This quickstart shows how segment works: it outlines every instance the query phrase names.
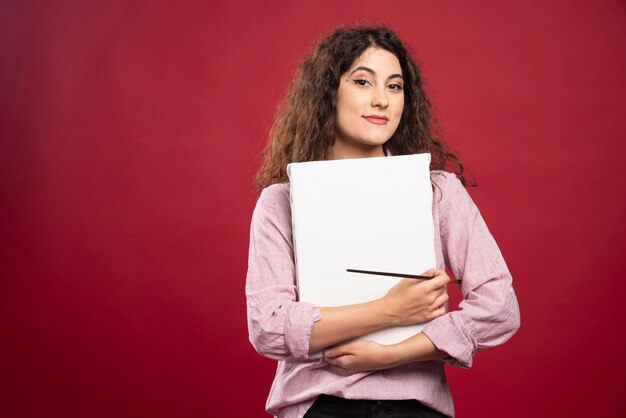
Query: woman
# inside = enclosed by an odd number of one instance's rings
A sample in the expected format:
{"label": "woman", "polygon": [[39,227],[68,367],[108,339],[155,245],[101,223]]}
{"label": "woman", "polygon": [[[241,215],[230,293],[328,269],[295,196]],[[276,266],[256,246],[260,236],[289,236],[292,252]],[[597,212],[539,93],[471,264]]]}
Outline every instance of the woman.
{"label": "woman", "polygon": [[[503,343],[519,328],[519,312],[510,274],[495,242],[467,192],[461,163],[437,138],[419,70],[395,34],[386,28],[357,27],[337,30],[322,40],[300,67],[274,123],[256,180],[257,190],[261,191],[252,219],[246,292],[250,341],[260,354],[280,361],[267,403],[267,411],[279,417],[454,416],[454,407],[445,379],[444,364],[469,368],[477,351]],[[292,243],[288,180],[285,169],[290,162],[411,154],[430,151],[437,266],[424,274],[437,276],[430,281],[401,280],[381,299],[362,304],[338,307],[318,307],[297,300]],[[421,333],[398,344],[387,346],[365,341],[344,342],[375,330],[397,325],[428,322]],[[463,300],[456,311],[446,312],[446,264],[461,281]],[[324,349],[322,360],[309,360],[308,353]],[[456,175],[443,169],[453,165]]]}

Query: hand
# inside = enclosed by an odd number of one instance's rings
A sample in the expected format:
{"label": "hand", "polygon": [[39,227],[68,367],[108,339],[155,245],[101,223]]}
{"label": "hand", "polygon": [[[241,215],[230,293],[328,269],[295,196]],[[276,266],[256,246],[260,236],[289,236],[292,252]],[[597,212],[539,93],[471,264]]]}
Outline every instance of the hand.
{"label": "hand", "polygon": [[445,304],[449,299],[445,289],[446,284],[451,280],[443,270],[430,269],[422,274],[428,276],[436,276],[430,280],[408,279],[402,279],[393,287],[388,292],[382,299],[385,310],[390,317],[393,325],[411,325],[426,322],[445,314]]}
{"label": "hand", "polygon": [[395,358],[394,353],[393,346],[382,345],[378,343],[370,341],[355,341],[333,347],[324,350],[324,358],[327,363],[343,368],[351,374],[367,371],[383,369],[393,367]]}

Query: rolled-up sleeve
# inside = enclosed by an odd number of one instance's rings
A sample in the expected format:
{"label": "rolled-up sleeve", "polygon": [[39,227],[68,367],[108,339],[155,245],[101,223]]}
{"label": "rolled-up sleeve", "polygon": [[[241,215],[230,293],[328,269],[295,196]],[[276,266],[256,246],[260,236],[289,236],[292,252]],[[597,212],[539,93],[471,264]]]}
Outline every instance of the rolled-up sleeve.
{"label": "rolled-up sleeve", "polygon": [[456,310],[450,312],[428,323],[422,331],[437,348],[448,353],[450,357],[444,359],[449,365],[457,367],[471,367],[474,354],[484,349],[504,343],[517,331],[520,325],[520,316],[518,304],[512,284],[512,278],[495,240],[489,231],[478,209],[465,189],[455,175],[447,173],[437,182],[442,195],[439,197],[438,212],[442,248],[444,259],[456,278],[462,279],[461,291],[463,299]]}
{"label": "rolled-up sleeve", "polygon": [[289,192],[288,185],[283,183],[270,186],[262,191],[252,215],[246,288],[249,339],[258,353],[273,359],[282,360],[288,358],[304,360],[308,358],[309,340],[313,322],[319,318],[319,312],[311,303],[297,302],[297,289],[295,283],[295,270],[293,254]]}

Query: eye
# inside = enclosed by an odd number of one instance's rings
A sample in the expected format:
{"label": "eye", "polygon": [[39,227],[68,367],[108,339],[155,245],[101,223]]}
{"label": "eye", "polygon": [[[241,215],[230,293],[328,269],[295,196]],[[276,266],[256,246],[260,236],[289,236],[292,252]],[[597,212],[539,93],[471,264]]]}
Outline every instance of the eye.
{"label": "eye", "polygon": [[352,81],[359,86],[365,87],[366,85],[370,84],[368,80],[362,79],[356,79]]}
{"label": "eye", "polygon": [[403,89],[403,86],[397,83],[393,83],[388,86],[390,89],[400,91]]}

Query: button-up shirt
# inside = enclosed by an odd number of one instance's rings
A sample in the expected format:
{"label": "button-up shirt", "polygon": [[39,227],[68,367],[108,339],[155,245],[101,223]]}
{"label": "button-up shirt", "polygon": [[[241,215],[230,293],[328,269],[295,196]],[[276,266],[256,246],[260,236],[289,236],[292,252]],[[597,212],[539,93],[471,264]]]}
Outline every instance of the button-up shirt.
{"label": "button-up shirt", "polygon": [[474,354],[483,349],[502,344],[518,330],[520,321],[518,304],[513,289],[511,276],[499,249],[472,199],[455,175],[444,171],[434,171],[430,173],[433,186],[433,200],[432,209],[435,231],[436,268],[442,270],[448,266],[456,278],[461,279],[462,301],[457,308],[427,323],[422,331],[436,347],[449,355],[442,360],[414,362],[383,370],[350,374],[341,368],[327,364],[323,359],[309,359],[308,351],[311,328],[321,313],[312,304],[298,301],[295,274],[289,189],[289,183],[278,183],[265,188],[260,195],[252,216],[246,289],[249,337],[252,344],[260,354],[278,360],[278,366],[266,406],[267,412],[282,418],[301,418],[319,394],[326,394],[351,399],[414,399],[448,416],[454,416],[454,407],[444,372],[444,363],[456,367],[470,367]]}

